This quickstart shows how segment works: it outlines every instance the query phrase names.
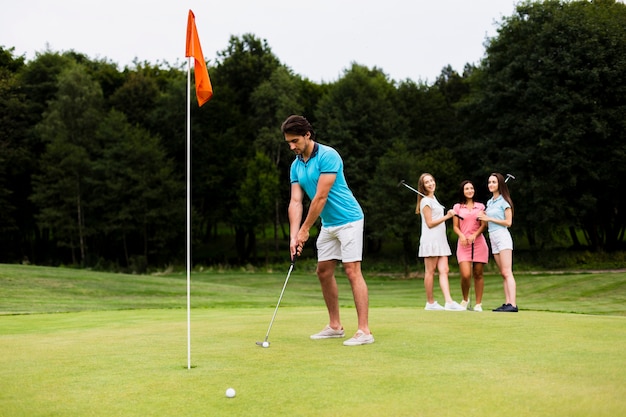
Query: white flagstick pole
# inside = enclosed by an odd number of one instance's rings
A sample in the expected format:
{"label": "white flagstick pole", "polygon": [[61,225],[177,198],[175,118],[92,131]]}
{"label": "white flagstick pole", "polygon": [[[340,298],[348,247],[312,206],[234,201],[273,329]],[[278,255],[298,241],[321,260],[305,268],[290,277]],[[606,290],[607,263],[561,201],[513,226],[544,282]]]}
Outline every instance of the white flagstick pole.
{"label": "white flagstick pole", "polygon": [[191,261],[191,241],[190,237],[191,231],[191,147],[191,127],[190,104],[190,76],[191,56],[188,60],[187,89],[187,132],[186,155],[186,178],[187,182],[186,187],[186,255],[187,289],[187,339],[188,343],[187,352],[188,357],[187,368],[191,370],[191,316],[190,312],[191,308],[190,297],[190,283]]}

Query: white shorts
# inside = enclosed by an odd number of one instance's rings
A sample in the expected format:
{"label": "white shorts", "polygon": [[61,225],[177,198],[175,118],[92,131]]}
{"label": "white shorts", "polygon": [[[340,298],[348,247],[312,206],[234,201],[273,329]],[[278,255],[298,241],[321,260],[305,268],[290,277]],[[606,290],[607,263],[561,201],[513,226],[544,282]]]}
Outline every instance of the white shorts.
{"label": "white shorts", "polygon": [[489,233],[491,245],[491,249],[493,254],[499,254],[500,251],[505,250],[513,250],[513,243],[511,235],[507,228],[503,228]]}
{"label": "white shorts", "polygon": [[318,255],[318,261],[339,260],[343,262],[356,262],[362,260],[363,242],[363,234],[364,220],[362,219],[357,221],[334,227],[322,227],[316,243]]}

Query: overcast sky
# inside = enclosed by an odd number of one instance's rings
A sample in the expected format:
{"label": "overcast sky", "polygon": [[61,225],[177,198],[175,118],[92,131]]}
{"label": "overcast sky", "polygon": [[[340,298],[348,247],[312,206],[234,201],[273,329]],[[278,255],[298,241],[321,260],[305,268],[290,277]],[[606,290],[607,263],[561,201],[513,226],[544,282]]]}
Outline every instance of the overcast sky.
{"label": "overcast sky", "polygon": [[16,55],[23,55],[29,60],[49,47],[54,52],[73,50],[88,55],[91,59],[106,58],[122,67],[132,64],[135,58],[155,64],[159,61],[184,62],[186,26],[189,8],[194,12],[204,56],[210,61],[216,60],[217,52],[226,49],[230,35],[239,36],[248,33],[265,40],[278,59],[298,74],[315,82],[336,81],[353,62],[380,69],[394,80],[412,79],[432,83],[446,64],[461,73],[466,63],[477,63],[484,56],[484,40],[496,34],[497,24],[505,17],[513,15],[516,0],[226,0],[218,1],[178,0],[0,0],[0,44],[6,48],[14,47]]}

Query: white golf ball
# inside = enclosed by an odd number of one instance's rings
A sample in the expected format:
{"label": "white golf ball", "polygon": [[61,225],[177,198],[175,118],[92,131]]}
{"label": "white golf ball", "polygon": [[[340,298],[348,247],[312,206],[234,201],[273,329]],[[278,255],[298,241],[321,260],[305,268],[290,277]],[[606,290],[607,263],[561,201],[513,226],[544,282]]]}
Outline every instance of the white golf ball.
{"label": "white golf ball", "polygon": [[236,391],[232,388],[228,388],[226,391],[226,395],[228,398],[232,398],[235,397],[236,393]]}
{"label": "white golf ball", "polygon": [[265,341],[262,343],[262,347],[264,348],[268,348],[269,346],[269,342]]}

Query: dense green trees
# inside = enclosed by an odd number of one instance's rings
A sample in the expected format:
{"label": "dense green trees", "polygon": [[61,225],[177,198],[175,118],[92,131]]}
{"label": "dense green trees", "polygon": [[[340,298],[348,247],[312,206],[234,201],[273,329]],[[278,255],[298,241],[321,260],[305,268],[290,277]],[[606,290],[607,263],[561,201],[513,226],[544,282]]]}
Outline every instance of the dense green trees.
{"label": "dense green trees", "polygon": [[73,264],[78,262],[74,249],[78,248],[80,252],[79,263],[84,264],[86,253],[86,238],[91,232],[86,225],[90,223],[86,207],[89,203],[89,196],[90,187],[87,183],[91,174],[92,163],[99,155],[100,146],[95,140],[94,134],[102,117],[103,98],[100,86],[89,77],[85,70],[78,65],[73,65],[59,75],[57,97],[50,102],[42,120],[36,127],[38,135],[46,145],[46,149],[40,160],[39,168],[33,179],[34,189],[31,197],[40,211],[36,217],[41,225],[55,232],[57,243],[71,248]]}
{"label": "dense green trees", "polygon": [[[516,206],[513,234],[535,246],[586,245],[596,249],[617,249],[624,239],[626,202],[622,185],[626,175],[626,6],[611,0],[569,2],[552,0],[518,4],[515,14],[502,20],[497,36],[487,41],[485,56],[479,65],[465,67],[462,74],[447,66],[432,85],[407,80],[391,81],[382,70],[354,64],[334,83],[317,84],[294,73],[274,55],[267,43],[250,34],[232,38],[210,68],[215,95],[202,109],[192,104],[192,190],[194,258],[197,263],[254,262],[285,258],[288,169],[293,157],[280,135],[280,123],[290,114],[304,114],[316,126],[319,141],[336,147],[344,159],[348,182],[366,211],[367,252],[374,253],[396,242],[406,266],[414,261],[420,221],[414,214],[416,196],[397,185],[402,178],[415,185],[421,172],[430,172],[438,179],[438,197],[449,208],[455,201],[457,184],[466,177],[477,182],[479,199],[486,200],[486,178],[491,171],[512,172],[519,179],[511,185]],[[91,60],[79,53],[44,51],[29,62],[0,46],[0,261],[4,262],[69,263],[93,267],[142,269],[184,261],[185,219],[186,67],[137,62],[121,71],[112,62]]]}
{"label": "dense green trees", "polygon": [[[11,183],[14,178],[20,176],[23,172],[18,168],[27,164],[28,155],[18,145],[23,138],[19,135],[28,124],[26,107],[23,103],[23,94],[21,94],[17,73],[24,67],[24,59],[13,57],[13,51],[0,49],[0,208],[0,235],[6,237],[5,242],[12,240],[19,231],[19,223],[16,218],[17,214],[17,202],[14,195],[15,191],[11,189]],[[4,248],[3,244],[0,249]]]}
{"label": "dense green trees", "polygon": [[[173,243],[180,238],[178,230],[184,226],[184,198],[183,187],[174,172],[173,165],[162,149],[159,140],[137,124],[131,125],[126,115],[116,110],[106,112],[101,87],[89,75],[81,64],[70,65],[59,75],[57,96],[50,101],[42,120],[35,128],[37,135],[45,145],[45,150],[41,156],[38,169],[32,173],[33,192],[30,197],[39,211],[35,214],[39,227],[53,232],[52,241],[57,245],[70,248],[72,263],[84,265],[113,260],[128,266],[132,263],[144,270],[148,261],[158,262],[159,258],[173,260],[182,253]],[[118,246],[118,251],[109,252],[110,245]]]}
{"label": "dense green trees", "polygon": [[615,248],[626,227],[626,200],[622,191],[626,172],[626,59],[626,7],[611,0],[565,3],[553,0],[542,3],[525,3],[517,7],[517,13],[505,20],[495,39],[488,45],[486,58],[475,76],[476,96],[468,111],[474,118],[471,129],[482,142],[477,149],[488,169],[503,168],[521,174],[516,198],[528,203],[518,205],[517,218],[531,241],[543,244],[550,242],[557,231],[582,229],[591,245],[596,248]]}

